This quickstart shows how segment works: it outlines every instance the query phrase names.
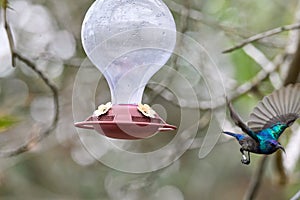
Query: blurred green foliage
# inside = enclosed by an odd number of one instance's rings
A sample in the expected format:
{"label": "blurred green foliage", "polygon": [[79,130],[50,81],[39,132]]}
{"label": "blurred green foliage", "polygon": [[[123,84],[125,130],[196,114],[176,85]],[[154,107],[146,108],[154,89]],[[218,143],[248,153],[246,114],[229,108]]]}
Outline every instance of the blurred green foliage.
{"label": "blurred green foliage", "polygon": [[253,76],[258,73],[260,69],[259,65],[248,56],[241,50],[238,50],[234,52],[231,54],[233,64],[238,67],[238,70],[236,70],[236,74],[235,75],[236,79],[240,84],[250,80]]}
{"label": "blurred green foliage", "polygon": [[4,116],[0,116],[0,133],[5,131],[9,128],[16,124],[19,121],[16,118],[16,117],[9,115],[2,115]]}

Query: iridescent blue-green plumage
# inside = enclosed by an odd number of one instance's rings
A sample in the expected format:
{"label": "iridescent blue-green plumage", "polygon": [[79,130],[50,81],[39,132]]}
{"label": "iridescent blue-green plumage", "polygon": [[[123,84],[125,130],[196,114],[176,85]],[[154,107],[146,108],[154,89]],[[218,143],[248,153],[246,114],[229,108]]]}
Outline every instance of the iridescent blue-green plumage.
{"label": "iridescent blue-green plumage", "polygon": [[[265,154],[269,154],[274,152],[275,151],[279,148],[281,148],[277,145],[279,144],[277,141],[279,137],[284,131],[288,126],[284,124],[283,124],[278,123],[273,126],[269,128],[264,129],[257,133],[256,134],[260,145],[259,146],[260,151],[259,153]],[[267,145],[269,144],[268,141],[272,141],[271,145]],[[278,148],[275,147],[277,146]]]}
{"label": "iridescent blue-green plumage", "polygon": [[[230,115],[235,124],[240,127],[245,134],[240,134],[224,131],[225,134],[235,137],[241,146],[240,150],[242,154],[242,163],[246,164],[250,164],[250,157],[249,152],[260,154],[271,154],[280,149],[284,151],[284,149],[278,141],[280,135],[284,132],[286,128],[292,125],[294,121],[300,117],[300,84],[293,85],[290,85],[274,92],[270,95],[265,97],[254,109],[250,116],[250,119],[246,126],[239,116],[234,110],[230,102],[228,104]],[[248,154],[248,158],[244,155],[245,150]]]}

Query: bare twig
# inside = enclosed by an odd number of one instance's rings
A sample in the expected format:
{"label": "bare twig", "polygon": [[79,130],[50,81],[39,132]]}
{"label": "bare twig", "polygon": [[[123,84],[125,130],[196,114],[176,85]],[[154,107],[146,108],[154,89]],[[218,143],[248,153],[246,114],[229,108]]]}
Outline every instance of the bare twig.
{"label": "bare twig", "polygon": [[[276,71],[278,68],[283,58],[284,60],[284,56],[280,55],[280,56],[276,57],[274,61],[274,66],[273,68],[268,70],[269,71],[262,70],[255,75],[251,80],[241,85],[234,89],[233,88],[234,93],[233,93],[228,96],[229,101],[235,100],[236,99],[241,96],[249,92],[255,88],[262,82],[268,78],[269,78],[270,74]],[[225,105],[225,98],[220,97],[220,98],[210,101],[202,101],[198,102],[198,108],[202,109],[200,110],[216,109],[220,107]],[[170,99],[169,95],[164,96],[166,95],[162,91],[159,95],[175,105],[177,105],[176,101],[172,99]],[[186,105],[185,108],[195,108],[195,107]],[[147,88],[154,90],[150,87]]]}
{"label": "bare twig", "polygon": [[58,121],[59,113],[59,106],[58,91],[55,85],[53,85],[45,75],[38,69],[34,63],[20,54],[15,52],[13,52],[13,58],[19,60],[24,63],[35,72],[38,74],[38,75],[49,88],[53,94],[54,106],[55,111],[54,116],[54,118],[50,126],[43,132],[38,134],[34,134],[30,139],[20,146],[14,149],[12,149],[4,151],[0,151],[0,157],[10,157],[15,156],[30,150],[31,149],[44,138],[50,134],[56,127]]}
{"label": "bare twig", "polygon": [[[13,52],[13,57],[17,59],[18,59],[24,63],[35,72],[38,74],[38,75],[50,89],[52,92],[54,96],[58,96],[58,94],[56,86],[50,82],[50,80],[36,67],[35,63],[34,63],[25,57],[20,54],[21,53]],[[58,102],[54,102],[54,103],[58,105]]]}
{"label": "bare twig", "polygon": [[180,15],[184,15],[184,17],[188,17],[194,20],[196,20],[208,25],[215,27],[219,26],[219,23],[213,18],[209,17],[198,11],[191,8],[187,4],[183,5],[179,4],[172,0],[167,0],[166,3],[167,3],[169,8],[173,11],[180,14]]}
{"label": "bare twig", "polygon": [[[249,81],[241,85],[233,90],[235,92],[228,96],[229,101],[235,100],[237,98],[247,93],[252,90],[256,87],[263,81],[267,79],[270,75],[271,73],[275,72],[283,61],[285,56],[279,55],[275,57],[274,61],[269,63],[270,66],[267,66],[264,68],[268,70],[262,70],[255,76]],[[200,108],[204,110],[209,109],[215,109],[225,104],[225,99],[221,100],[223,101],[212,101],[214,102],[209,101],[205,101],[199,102]]]}
{"label": "bare twig", "polygon": [[267,160],[267,156],[263,156],[261,159],[260,163],[257,170],[252,178],[252,179],[249,186],[248,190],[244,198],[246,200],[253,200],[255,197],[257,193],[259,188],[262,181],[264,171],[265,171]]}
{"label": "bare twig", "polygon": [[[261,66],[262,68],[252,79],[232,90],[235,92],[229,93],[228,98],[230,101],[234,100],[247,93],[251,91],[255,88],[262,82],[267,79],[278,70],[279,66],[284,62],[286,58],[286,54],[284,53],[285,54],[280,54],[275,57],[272,61],[265,62],[263,67]],[[194,105],[200,105],[196,107],[190,105],[193,105],[193,103],[190,104],[185,106],[187,108],[200,108],[201,110],[216,109],[222,106],[224,106],[225,102],[225,98],[221,97],[214,100],[196,102],[198,103]],[[161,91],[160,90],[159,94],[161,97],[167,100],[175,105],[177,105],[176,99],[172,99],[168,93],[165,93]],[[149,86],[146,88],[148,88],[156,92],[154,87],[153,88]],[[263,64],[261,63],[257,63],[261,65]]]}
{"label": "bare twig", "polygon": [[0,151],[0,157],[8,157],[15,156],[30,150],[31,149],[39,142],[44,138],[50,134],[56,127],[58,121],[59,113],[59,108],[58,91],[57,89],[42,72],[38,69],[37,68],[35,64],[20,54],[14,52],[13,54],[13,58],[19,59],[20,61],[24,63],[30,68],[38,74],[38,75],[49,88],[53,94],[54,106],[55,111],[54,116],[54,118],[49,128],[44,131],[45,132],[39,133],[37,136],[36,134],[23,144],[17,148],[4,151]]}
{"label": "bare twig", "polygon": [[16,51],[15,49],[13,37],[9,24],[7,21],[7,14],[8,2],[7,0],[3,0],[1,5],[3,10],[4,27],[6,31],[9,42],[12,60],[12,65],[15,66],[15,59],[17,59],[24,63],[28,67],[32,69],[42,80],[51,91],[53,93],[54,109],[54,117],[52,122],[50,126],[44,131],[37,134],[33,134],[31,138],[23,144],[17,148],[4,151],[0,151],[0,157],[9,157],[18,155],[31,149],[39,142],[44,138],[50,134],[56,127],[58,121],[59,113],[59,106],[58,91],[55,85],[51,83],[49,79],[36,67],[35,63],[34,63],[24,56]]}
{"label": "bare twig", "polygon": [[15,57],[26,64],[38,74],[39,76],[50,89],[53,94],[54,106],[54,118],[50,126],[46,130],[41,133],[40,132],[37,136],[36,134],[22,145],[14,149],[9,150],[5,151],[0,151],[0,157],[8,157],[15,156],[30,150],[31,149],[38,143],[52,132],[56,127],[58,121],[59,113],[59,108],[58,91],[55,86],[51,84],[49,80],[44,76],[42,72],[37,69],[33,63],[29,64],[28,60],[20,55],[15,53]]}
{"label": "bare twig", "polygon": [[228,53],[243,47],[244,46],[248,44],[259,40],[282,32],[287,31],[298,29],[300,28],[300,23],[295,23],[297,24],[293,24],[284,26],[269,30],[265,32],[260,33],[252,36],[246,39],[239,44],[235,46],[230,48],[223,51],[221,52],[224,53]]}
{"label": "bare twig", "polygon": [[15,61],[13,57],[14,47],[14,42],[12,32],[8,22],[7,21],[7,12],[8,4],[7,0],[3,0],[2,2],[3,16],[4,23],[4,27],[6,31],[8,39],[10,51],[11,51],[11,61],[13,68],[15,65]]}
{"label": "bare twig", "polygon": [[[250,34],[251,35],[254,34],[248,31],[245,31],[245,29],[236,27],[229,26],[222,24],[214,18],[204,14],[200,11],[195,9],[189,8],[176,2],[172,0],[165,0],[165,1],[168,5],[168,6],[172,11],[177,13],[181,15],[185,15],[191,19],[211,27],[213,28],[220,29],[227,35],[232,38],[243,38],[241,39],[248,38]],[[285,44],[285,40],[284,42],[283,39],[278,38],[274,39],[264,38],[263,39],[259,41],[262,45],[270,47],[280,48],[284,48]]]}
{"label": "bare twig", "polygon": [[285,56],[281,55],[277,55],[274,60],[268,64],[270,66],[266,66],[265,69],[264,69],[257,73],[257,75],[255,76],[249,81],[243,84],[234,90],[236,92],[234,93],[233,93],[229,100],[233,100],[244,94],[245,94],[250,91],[257,86],[263,81],[267,79],[270,75],[271,73],[275,72],[283,61]]}

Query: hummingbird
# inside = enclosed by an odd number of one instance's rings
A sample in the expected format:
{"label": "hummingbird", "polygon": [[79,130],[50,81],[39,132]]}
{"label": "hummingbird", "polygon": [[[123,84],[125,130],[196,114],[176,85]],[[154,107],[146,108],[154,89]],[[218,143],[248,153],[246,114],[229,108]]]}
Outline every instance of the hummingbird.
{"label": "hummingbird", "polygon": [[[300,117],[300,83],[292,84],[275,91],[269,95],[264,97],[254,108],[247,123],[244,123],[227,98],[226,99],[230,115],[233,121],[245,134],[242,134],[225,131],[222,132],[237,139],[241,147],[240,150],[242,157],[241,162],[248,165],[250,162],[250,152],[252,153],[269,155],[275,152],[279,149],[285,152],[284,148],[278,141],[278,140],[282,133]],[[247,159],[245,152],[249,153]]]}

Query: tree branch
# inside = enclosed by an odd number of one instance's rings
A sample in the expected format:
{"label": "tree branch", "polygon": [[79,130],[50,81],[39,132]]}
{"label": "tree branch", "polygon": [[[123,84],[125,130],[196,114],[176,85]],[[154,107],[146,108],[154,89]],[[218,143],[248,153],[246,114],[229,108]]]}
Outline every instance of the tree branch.
{"label": "tree branch", "polygon": [[[3,16],[4,23],[4,27],[6,31],[8,39],[10,51],[11,51],[11,56],[12,54],[13,56],[14,48],[14,42],[12,32],[8,22],[7,21],[7,12],[8,4],[7,0],[3,0],[2,2]],[[11,62],[13,67],[15,66],[15,61],[13,57],[12,55]]]}
{"label": "tree branch", "polygon": [[[282,66],[283,71],[287,72],[286,73],[284,78],[283,85],[286,86],[289,84],[293,84],[297,82],[300,72],[300,67],[299,69],[300,61],[300,31],[293,31],[295,32],[290,32],[289,37],[289,42],[285,50],[290,55],[291,59],[286,59]],[[283,155],[278,153],[276,155],[276,161],[275,166],[279,175],[279,184],[283,184],[287,183],[289,177],[287,176],[290,175],[284,165],[284,162],[286,162],[286,158],[281,156]],[[295,21],[300,24],[300,3],[298,2],[295,15]],[[293,141],[289,138],[289,144]],[[298,158],[295,158],[296,163]]]}
{"label": "tree branch", "polygon": [[37,136],[36,134],[22,145],[14,149],[9,150],[5,151],[0,151],[0,157],[10,157],[15,156],[30,150],[31,149],[38,143],[52,132],[56,127],[58,121],[59,115],[59,106],[58,91],[55,85],[52,84],[49,80],[41,71],[37,69],[36,65],[32,62],[18,53],[14,52],[13,54],[13,58],[19,59],[20,61],[24,63],[30,68],[38,74],[38,75],[49,88],[53,94],[54,106],[55,113],[54,114],[54,118],[49,128],[47,128],[44,132],[40,133]]}
{"label": "tree branch", "polygon": [[255,173],[252,178],[247,192],[244,198],[244,200],[253,200],[255,197],[261,184],[263,176],[263,174],[265,170],[267,161],[267,156],[263,156],[260,161],[257,171]]}
{"label": "tree branch", "polygon": [[55,113],[54,114],[54,118],[49,128],[48,128],[43,132],[38,134],[34,134],[31,138],[22,145],[14,149],[12,149],[4,151],[0,151],[0,157],[10,157],[15,156],[30,150],[31,149],[38,143],[47,136],[55,129],[58,122],[59,116],[59,106],[58,91],[55,85],[53,85],[45,75],[38,69],[34,63],[20,54],[13,52],[13,55],[12,55],[14,59],[18,59],[22,62],[24,63],[35,72],[38,74],[38,75],[49,88],[53,94],[54,106]]}
{"label": "tree branch", "polygon": [[[228,100],[230,101],[234,100],[243,95],[247,93],[257,87],[260,83],[268,78],[269,78],[270,74],[274,72],[278,69],[279,65],[276,61],[276,65],[274,62],[274,68],[268,71],[260,70],[252,79],[245,83],[232,90],[235,92],[228,96]],[[199,103],[199,107],[201,110],[216,109],[220,107],[225,105],[225,98],[218,98],[218,99],[210,101],[201,101],[197,103]],[[167,97],[162,91],[159,95],[170,102],[176,105],[177,105],[176,101]],[[274,59],[277,60],[282,60],[284,56],[281,55]],[[186,106],[186,108],[194,108],[196,107],[190,106]],[[150,87],[147,88],[154,90]]]}
{"label": "tree branch", "polygon": [[[267,79],[270,75],[271,73],[275,72],[283,61],[285,57],[286,56],[281,55],[277,55],[274,60],[267,65],[270,65],[264,68],[268,70],[262,70],[255,75],[251,80],[241,85],[233,90],[235,92],[228,96],[229,101],[232,101],[254,89],[256,87],[263,81]],[[200,108],[204,110],[209,109],[215,109],[224,105],[225,103],[225,99],[221,100],[223,101],[215,102],[205,101],[199,102]]]}
{"label": "tree branch", "polygon": [[282,32],[287,31],[298,29],[300,28],[300,23],[295,23],[297,24],[293,24],[284,26],[269,30],[265,32],[260,33],[252,36],[246,39],[239,44],[235,46],[230,48],[223,51],[221,52],[224,53],[228,53],[241,48],[248,44],[259,40]]}
{"label": "tree branch", "polygon": [[300,190],[290,199],[291,200],[299,200],[300,198]]}
{"label": "tree branch", "polygon": [[12,149],[4,151],[0,151],[0,157],[8,157],[15,156],[22,153],[30,150],[31,149],[44,138],[50,134],[56,127],[58,121],[59,113],[59,106],[58,91],[55,85],[51,83],[49,79],[36,67],[35,63],[34,63],[19,53],[15,51],[11,30],[8,23],[7,22],[6,15],[7,1],[4,1],[6,6],[3,6],[4,12],[4,18],[5,28],[9,41],[12,59],[12,64],[14,67],[15,63],[15,59],[17,59],[24,63],[28,67],[32,69],[43,81],[53,94],[54,108],[55,109],[54,116],[53,120],[50,126],[43,132],[38,134],[34,134],[30,139],[20,146],[14,149]]}
{"label": "tree branch", "polygon": [[[285,65],[288,66],[288,73],[287,77],[283,80],[283,85],[286,85],[290,83],[294,83],[296,82],[299,75],[300,70],[296,68],[299,68],[300,58],[300,49],[299,34],[297,34],[298,41],[297,42],[299,43],[296,43],[297,49],[295,53],[293,51],[293,59],[290,65]],[[247,193],[246,194],[245,199],[248,200],[254,199],[256,195],[257,191],[260,186],[260,184],[265,166],[266,161],[262,160],[260,164],[260,167],[255,175],[254,175]],[[299,18],[296,24],[283,27],[271,30],[261,34],[255,35],[258,40],[260,36],[263,37],[269,36],[284,31],[300,28]],[[276,153],[276,162],[275,164],[281,178],[281,183],[284,184],[286,183],[287,179],[286,173],[283,165],[283,161],[281,152]],[[298,193],[295,195],[295,199],[299,198]],[[287,49],[286,50],[286,57],[289,53]],[[285,62],[289,62],[289,60],[284,58]],[[289,45],[295,45],[295,43],[294,42]],[[252,39],[255,38],[253,35]],[[247,44],[249,43],[245,43],[245,45]],[[233,48],[230,49],[234,50]]]}
{"label": "tree branch", "polygon": [[288,70],[287,75],[285,78],[284,85],[287,85],[291,83],[296,83],[300,73],[300,42],[299,33],[298,35],[298,40],[297,49],[293,56],[293,59],[289,66]]}

